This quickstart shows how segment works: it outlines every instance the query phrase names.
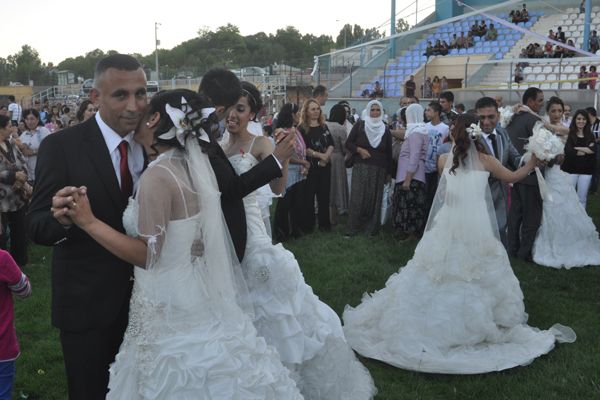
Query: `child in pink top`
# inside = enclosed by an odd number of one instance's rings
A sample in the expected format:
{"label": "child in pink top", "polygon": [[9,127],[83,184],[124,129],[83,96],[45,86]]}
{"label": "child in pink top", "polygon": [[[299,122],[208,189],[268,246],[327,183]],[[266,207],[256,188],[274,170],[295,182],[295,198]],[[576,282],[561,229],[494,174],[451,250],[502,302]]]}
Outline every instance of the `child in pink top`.
{"label": "child in pink top", "polygon": [[25,298],[31,294],[31,287],[28,278],[19,268],[9,253],[0,249],[0,400],[12,399],[12,389],[15,372],[15,361],[19,354],[19,348],[14,325],[14,316],[12,294],[14,294],[18,297]]}

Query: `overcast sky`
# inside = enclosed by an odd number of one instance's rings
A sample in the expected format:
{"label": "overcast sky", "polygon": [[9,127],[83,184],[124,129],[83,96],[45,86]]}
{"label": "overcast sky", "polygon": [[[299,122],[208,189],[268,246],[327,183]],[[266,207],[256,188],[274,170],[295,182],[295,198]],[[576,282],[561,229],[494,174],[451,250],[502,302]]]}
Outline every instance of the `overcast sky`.
{"label": "overcast sky", "polygon": [[[154,51],[154,22],[160,22],[158,33],[161,48],[169,49],[184,41],[194,38],[202,27],[213,30],[228,23],[238,26],[242,35],[250,35],[258,32],[275,33],[277,29],[290,25],[294,26],[303,34],[311,33],[317,36],[324,34],[332,36],[334,40],[344,23],[357,24],[364,28],[381,26],[389,34],[389,20],[391,12],[391,0],[344,0],[340,1],[314,0],[287,1],[283,0],[226,0],[209,2],[200,0],[145,1],[131,0],[102,0],[98,1],[66,0],[19,0],[3,4],[3,19],[0,25],[0,57],[6,57],[19,51],[23,44],[28,44],[38,51],[43,63],[57,63],[68,57],[75,57],[98,48],[104,51],[113,50],[126,53],[139,53],[146,55]],[[419,0],[419,21],[433,11],[434,0]],[[399,16],[406,16],[412,25],[415,19],[413,4]],[[407,1],[397,1],[396,13],[413,2]]]}

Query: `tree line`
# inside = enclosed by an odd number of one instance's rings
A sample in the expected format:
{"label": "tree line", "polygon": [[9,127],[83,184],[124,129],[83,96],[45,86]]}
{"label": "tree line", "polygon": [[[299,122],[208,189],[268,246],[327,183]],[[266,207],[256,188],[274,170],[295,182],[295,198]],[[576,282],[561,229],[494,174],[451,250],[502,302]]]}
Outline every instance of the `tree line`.
{"label": "tree line", "polygon": [[[159,49],[158,53],[161,79],[169,79],[183,71],[188,75],[194,77],[200,76],[209,69],[216,66],[231,68],[238,68],[246,66],[264,66],[276,63],[289,65],[300,68],[308,68],[313,66],[313,56],[329,52],[333,49],[347,47],[383,37],[385,33],[375,28],[364,29],[359,25],[344,25],[334,41],[331,36],[323,35],[302,34],[293,26],[278,29],[275,34],[258,33],[246,36],[241,35],[237,26],[228,24],[213,31],[206,28],[199,29],[197,36],[178,45],[171,49]],[[111,50],[105,52],[98,48],[81,56],[67,58],[55,66],[51,63],[44,64],[35,49],[26,44],[19,52],[6,58],[0,57],[0,85],[6,85],[10,82],[18,81],[26,85],[31,80],[37,85],[56,85],[56,70],[70,70],[77,76],[86,79],[92,77],[95,64],[102,58],[117,51]],[[153,70],[155,63],[155,52],[145,55],[133,54],[147,70]],[[407,30],[409,25],[401,18],[398,22],[398,31]]]}

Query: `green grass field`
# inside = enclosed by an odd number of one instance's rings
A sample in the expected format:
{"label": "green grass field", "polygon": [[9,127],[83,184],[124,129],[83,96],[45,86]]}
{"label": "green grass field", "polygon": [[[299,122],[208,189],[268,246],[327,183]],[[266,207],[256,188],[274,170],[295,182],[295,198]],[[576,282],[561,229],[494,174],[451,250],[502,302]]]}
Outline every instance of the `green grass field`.
{"label": "green grass field", "polygon": [[[535,360],[531,365],[497,373],[469,376],[421,374],[398,369],[379,362],[362,359],[372,374],[379,391],[377,399],[481,399],[485,400],[570,399],[600,399],[600,266],[569,270],[555,270],[513,260],[512,265],[523,289],[530,325],[545,329],[558,322],[573,328],[579,336],[574,344],[559,345],[547,355]],[[318,296],[340,314],[346,304],[357,305],[365,291],[371,292],[383,287],[387,278],[412,257],[416,243],[396,243],[387,229],[375,238],[359,237],[348,239],[342,237],[343,228],[331,233],[319,233],[285,244],[297,257],[307,282]],[[15,399],[66,399],[66,384],[57,330],[50,325],[50,278],[49,269],[50,249],[33,246],[30,251],[31,263],[25,270],[32,282],[34,295],[23,301],[15,301],[17,330],[22,352],[18,360],[15,390]],[[588,211],[594,219],[596,226],[600,226],[600,195],[590,197]]]}

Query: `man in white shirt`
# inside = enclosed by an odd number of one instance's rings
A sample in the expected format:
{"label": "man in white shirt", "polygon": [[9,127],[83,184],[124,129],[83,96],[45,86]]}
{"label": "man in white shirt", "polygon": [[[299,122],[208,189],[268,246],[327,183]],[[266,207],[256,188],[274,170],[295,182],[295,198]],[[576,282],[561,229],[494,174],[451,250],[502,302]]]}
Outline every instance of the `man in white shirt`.
{"label": "man in white shirt", "polygon": [[426,154],[425,163],[426,195],[427,209],[430,209],[437,190],[438,182],[438,175],[437,162],[439,154],[439,150],[449,133],[449,126],[441,121],[442,106],[436,101],[432,101],[425,110],[425,116],[429,121],[426,125],[428,133],[428,144]]}
{"label": "man in white shirt", "polygon": [[571,118],[572,120],[571,113],[572,109],[570,105],[565,103],[564,106],[564,110],[562,122],[565,127],[570,127],[571,123]]}
{"label": "man in white shirt", "polygon": [[8,98],[10,103],[8,107],[9,118],[10,117],[11,118],[11,122],[13,126],[18,126],[18,124],[22,117],[22,107],[17,103],[16,102],[15,96],[9,94]]}

